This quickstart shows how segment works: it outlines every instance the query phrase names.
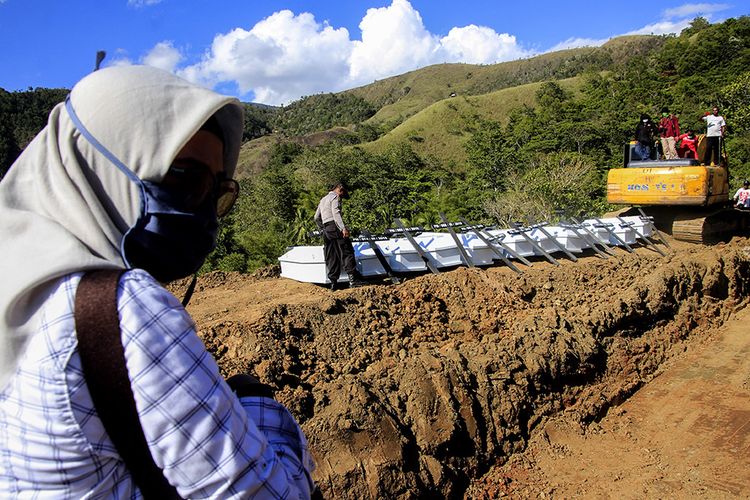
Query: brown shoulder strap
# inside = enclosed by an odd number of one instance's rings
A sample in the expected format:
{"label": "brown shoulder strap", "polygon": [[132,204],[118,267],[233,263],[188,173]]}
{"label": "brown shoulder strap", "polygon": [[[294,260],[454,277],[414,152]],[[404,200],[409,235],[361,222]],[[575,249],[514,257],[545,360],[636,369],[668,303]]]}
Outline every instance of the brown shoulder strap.
{"label": "brown shoulder strap", "polygon": [[145,499],[172,499],[179,498],[175,489],[165,478],[162,471],[153,461],[138,415],[127,369],[121,337],[119,317],[117,307],[117,285],[123,270],[99,270],[86,273],[81,280],[76,291],[74,314],[79,353],[86,382],[92,397],[94,405],[106,431],[132,475]]}

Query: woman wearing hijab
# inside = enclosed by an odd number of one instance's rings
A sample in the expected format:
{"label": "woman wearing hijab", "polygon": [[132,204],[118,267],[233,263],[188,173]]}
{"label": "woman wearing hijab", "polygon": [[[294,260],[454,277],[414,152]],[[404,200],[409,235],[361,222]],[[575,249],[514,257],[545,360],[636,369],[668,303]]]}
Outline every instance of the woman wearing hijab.
{"label": "woman wearing hijab", "polygon": [[217,217],[227,212],[236,198],[237,186],[231,179],[238,158],[243,122],[240,102],[191,84],[168,73],[149,67],[112,67],[92,73],[76,85],[66,101],[53,108],[47,124],[0,181],[0,251],[3,278],[0,282],[0,471],[0,488],[4,497],[93,498],[140,498],[142,493],[103,426],[81,368],[73,304],[83,272],[96,269],[123,269],[117,288],[120,333],[137,414],[153,461],[182,498],[305,498],[310,496],[312,463],[304,435],[289,411],[266,394],[238,398],[219,374],[218,367],[197,336],[194,323],[177,299],[158,283],[194,274],[216,243]]}

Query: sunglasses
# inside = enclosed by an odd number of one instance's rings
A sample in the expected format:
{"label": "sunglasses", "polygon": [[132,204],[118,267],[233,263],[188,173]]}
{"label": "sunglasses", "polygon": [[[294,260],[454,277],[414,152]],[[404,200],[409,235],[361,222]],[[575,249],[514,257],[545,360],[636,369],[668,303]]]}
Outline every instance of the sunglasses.
{"label": "sunglasses", "polygon": [[190,210],[195,210],[202,206],[207,200],[212,199],[216,205],[216,212],[218,217],[223,217],[229,213],[234,205],[239,194],[239,185],[237,181],[226,177],[224,172],[214,175],[207,166],[197,162],[189,167],[183,167],[171,166],[167,173],[162,184],[180,195],[184,204],[183,208]]}

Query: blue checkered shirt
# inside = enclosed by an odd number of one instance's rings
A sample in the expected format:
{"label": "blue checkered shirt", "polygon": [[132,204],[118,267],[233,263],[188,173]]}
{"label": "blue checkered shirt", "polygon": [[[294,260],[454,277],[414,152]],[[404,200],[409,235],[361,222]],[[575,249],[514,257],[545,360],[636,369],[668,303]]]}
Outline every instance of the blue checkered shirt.
{"label": "blue checkered shirt", "polygon": [[[222,378],[216,364],[196,334],[195,325],[180,303],[145,271],[131,270],[124,274],[118,287],[118,306],[126,361],[141,423],[154,460],[183,498],[309,498],[313,465],[303,433],[287,409],[269,397],[236,397]],[[44,304],[42,325],[32,338],[13,378],[0,395],[0,497],[75,499],[135,499],[143,497],[101,424],[85,382],[78,353],[73,311],[75,292],[81,276],[80,272],[61,279]]]}

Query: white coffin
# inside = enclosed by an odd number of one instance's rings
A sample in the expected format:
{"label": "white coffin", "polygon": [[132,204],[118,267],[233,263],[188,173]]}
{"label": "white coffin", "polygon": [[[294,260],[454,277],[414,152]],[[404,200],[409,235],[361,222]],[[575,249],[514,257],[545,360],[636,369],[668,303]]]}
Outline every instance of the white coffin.
{"label": "white coffin", "polygon": [[363,277],[371,277],[382,276],[387,274],[375,253],[368,243],[357,242],[353,244],[355,254],[355,258],[357,262],[357,269]]}
{"label": "white coffin", "polygon": [[[490,247],[475,234],[473,232],[469,233],[462,233],[458,235],[463,245],[475,266],[483,266],[492,265],[495,260],[499,260],[500,258]],[[500,251],[504,256],[505,254],[501,249]]]}
{"label": "white coffin", "polygon": [[603,243],[614,246],[623,246],[610,232],[610,231],[617,235],[622,240],[629,245],[636,244],[636,233],[632,228],[625,225],[615,218],[604,218],[597,220],[588,219],[582,223]]}
{"label": "white coffin", "polygon": [[621,219],[631,225],[636,232],[646,237],[651,237],[653,234],[653,227],[650,221],[645,220],[639,216],[629,216],[625,217],[621,217]]}
{"label": "white coffin", "polygon": [[[281,276],[303,282],[324,284],[329,282],[327,274],[322,245],[318,246],[298,246],[289,248],[286,253],[279,257],[281,269]],[[346,274],[342,271],[339,281],[348,281]]]}
{"label": "white coffin", "polygon": [[[544,229],[567,250],[572,253],[581,253],[586,249],[590,247],[590,244],[580,235],[571,229],[558,226],[545,226]],[[553,245],[555,248],[554,252],[561,252],[557,245]]]}
{"label": "white coffin", "polygon": [[[281,276],[304,282],[328,284],[322,245],[291,247],[279,260],[281,267]],[[653,236],[651,223],[638,216],[621,218],[587,219],[581,223],[601,242],[615,246],[620,244],[601,224],[605,225],[629,245],[636,244],[640,234],[647,237]],[[394,273],[415,273],[428,271],[426,263],[406,237],[375,242]],[[437,268],[449,268],[463,265],[460,252],[450,233],[425,232],[413,237],[429,259]],[[526,231],[529,236],[549,254],[562,253],[555,241],[559,242],[567,251],[579,253],[590,246],[583,234],[583,229],[579,229],[578,234],[570,228],[558,226],[543,226],[550,237],[538,228]],[[491,265],[500,258],[489,246],[472,232],[457,234],[459,241],[474,264],[480,266]],[[490,239],[495,238],[520,256],[529,257],[543,255],[521,234],[513,234],[507,229],[494,229],[483,231]],[[368,242],[356,242],[354,248],[358,271],[365,277],[386,276],[386,272]],[[348,277],[342,272],[339,281],[348,281]],[[506,257],[513,258],[505,250],[499,249]]]}
{"label": "white coffin", "polygon": [[502,243],[508,247],[517,254],[523,257],[531,257],[536,255],[533,245],[526,240],[521,234],[510,234],[508,229],[496,229],[485,231],[494,237],[498,237],[497,241]]}

